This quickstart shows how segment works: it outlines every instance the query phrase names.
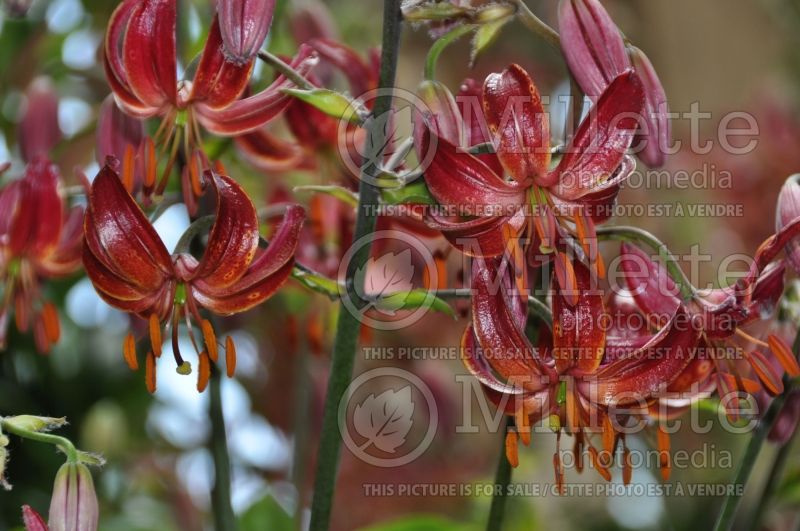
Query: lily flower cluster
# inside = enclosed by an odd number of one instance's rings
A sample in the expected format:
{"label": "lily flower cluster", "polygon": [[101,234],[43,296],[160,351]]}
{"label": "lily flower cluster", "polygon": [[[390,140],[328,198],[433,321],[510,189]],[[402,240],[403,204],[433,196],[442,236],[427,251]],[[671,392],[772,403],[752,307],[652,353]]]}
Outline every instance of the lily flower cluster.
{"label": "lily flower cluster", "polygon": [[[437,204],[429,207],[426,222],[472,260],[471,283],[472,317],[462,336],[462,358],[468,370],[480,381],[487,397],[515,420],[506,440],[506,455],[514,467],[518,462],[518,443],[530,444],[532,426],[543,421],[558,434],[572,435],[579,471],[587,451],[594,467],[606,480],[618,455],[626,484],[631,479],[631,458],[624,438],[636,422],[656,429],[663,478],[670,474],[669,438],[660,420],[674,417],[697,400],[718,393],[731,419],[738,416],[741,394],[764,391],[773,396],[784,392],[783,375],[800,376],[800,367],[790,347],[779,334],[766,332],[754,322],[770,323],[783,290],[784,262],[776,257],[788,244],[792,263],[798,259],[795,238],[800,231],[798,183],[792,179],[780,197],[777,232],[760,246],[746,275],[731,287],[702,291],[689,284],[673,260],[672,270],[632,243],[622,243],[619,262],[624,285],[621,290],[602,289],[606,268],[599,250],[598,224],[608,221],[621,186],[635,168],[634,154],[648,166],[661,166],[670,134],[666,96],[651,63],[641,51],[629,45],[598,0],[562,0],[559,7],[560,44],[572,77],[594,105],[563,147],[551,148],[549,120],[533,78],[517,64],[488,76],[482,85],[467,79],[456,99],[442,83],[426,79],[418,92],[430,111],[418,116],[414,137],[419,159],[431,161],[424,171],[425,184]],[[564,470],[559,449],[553,456],[556,483],[563,486]],[[549,285],[549,297],[537,301],[532,288]],[[534,322],[529,319],[529,304],[539,309]],[[471,98],[481,105],[464,106]]]}

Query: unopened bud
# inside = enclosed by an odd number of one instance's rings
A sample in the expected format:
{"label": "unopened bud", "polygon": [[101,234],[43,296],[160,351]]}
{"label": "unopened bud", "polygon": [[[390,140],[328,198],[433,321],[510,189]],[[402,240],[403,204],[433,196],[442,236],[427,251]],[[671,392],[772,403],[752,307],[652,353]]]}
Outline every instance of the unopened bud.
{"label": "unopened bud", "polygon": [[59,470],[56,476],[50,507],[48,524],[50,531],[96,531],[98,524],[98,503],[91,474],[88,468],[82,463],[65,463]]}

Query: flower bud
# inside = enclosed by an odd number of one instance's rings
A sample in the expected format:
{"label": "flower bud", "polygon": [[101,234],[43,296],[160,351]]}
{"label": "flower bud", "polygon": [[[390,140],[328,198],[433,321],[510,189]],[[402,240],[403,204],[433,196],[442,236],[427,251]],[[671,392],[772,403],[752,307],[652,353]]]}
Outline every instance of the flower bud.
{"label": "flower bud", "polygon": [[5,417],[4,422],[9,425],[22,431],[45,432],[62,427],[67,423],[64,417],[60,418],[44,417],[29,415],[20,415],[11,417]]}
{"label": "flower bud", "polygon": [[61,139],[61,133],[58,122],[58,99],[51,81],[45,77],[39,77],[32,82],[26,92],[26,103],[18,129],[21,154],[25,161],[29,162],[38,157],[46,157],[50,151]]}
{"label": "flower bud", "polygon": [[642,82],[645,93],[645,116],[642,124],[645,129],[641,128],[632,144],[642,150],[637,154],[643,162],[652,168],[662,166],[671,141],[671,125],[669,117],[669,110],[665,91],[651,62],[641,50],[635,47],[630,47],[630,56],[634,69]]}
{"label": "flower bud", "polygon": [[456,146],[460,145],[462,121],[460,113],[453,95],[446,86],[437,81],[424,80],[418,88],[419,99],[425,104],[426,108],[418,110],[414,118],[414,141],[418,154],[423,147],[424,132],[427,128],[438,137]]}
{"label": "flower bud", "polygon": [[65,463],[59,470],[56,476],[50,507],[48,523],[51,531],[96,531],[98,524],[98,504],[91,474],[88,468],[83,463]]}
{"label": "flower bud", "polygon": [[621,33],[607,12],[598,0],[561,0],[559,7],[558,16],[562,50],[571,73],[585,94],[595,101],[615,78],[630,68],[630,64]]}
{"label": "flower bud", "polygon": [[237,64],[244,64],[255,56],[261,48],[267,36],[272,20],[275,8],[275,0],[218,0],[219,23],[223,42],[223,49],[227,59]]}
{"label": "flower bud", "polygon": [[[779,194],[776,211],[776,231],[780,231],[781,229],[800,216],[800,174],[794,174],[786,180]],[[794,238],[786,245],[785,250],[788,260],[790,264],[796,273],[800,274],[800,238]]]}
{"label": "flower bud", "polygon": [[48,528],[42,517],[28,505],[23,505],[22,509],[23,517],[23,522],[25,527],[25,531],[48,531]]}
{"label": "flower bud", "polygon": [[108,96],[100,107],[97,124],[95,157],[99,165],[103,165],[109,155],[123,162],[127,152],[138,153],[141,144],[145,135],[143,121],[121,111],[115,103],[113,96]]}
{"label": "flower bud", "polygon": [[11,490],[11,485],[5,480],[5,468],[7,463],[8,457],[8,452],[6,448],[9,443],[9,439],[4,435],[0,433],[0,487],[6,490]]}

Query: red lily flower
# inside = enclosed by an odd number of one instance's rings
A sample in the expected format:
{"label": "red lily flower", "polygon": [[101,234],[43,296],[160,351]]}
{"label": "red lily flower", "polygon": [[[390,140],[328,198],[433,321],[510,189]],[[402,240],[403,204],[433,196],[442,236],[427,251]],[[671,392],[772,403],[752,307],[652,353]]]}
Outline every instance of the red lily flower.
{"label": "red lily flower", "polygon": [[770,353],[788,375],[795,377],[800,375],[800,368],[790,348],[779,335],[768,334],[765,342],[756,332],[750,333],[746,329],[755,322],[767,320],[773,312],[783,292],[785,266],[782,260],[775,260],[776,256],[800,231],[799,217],[761,245],[754,258],[751,268],[734,286],[697,293],[689,302],[679,298],[677,286],[660,263],[652,260],[641,250],[629,244],[623,244],[621,251],[621,267],[627,287],[647,321],[657,326],[678,311],[688,311],[692,320],[702,328],[701,345],[697,356],[707,369],[682,380],[687,389],[692,383],[705,386],[711,375],[719,395],[734,399],[725,402],[730,405],[729,414],[734,415],[737,408],[736,392],[756,393],[762,388],[773,395],[783,392],[782,377],[762,351]]}
{"label": "red lily flower", "polygon": [[[243,12],[242,18],[229,16],[241,2],[223,2],[224,37],[219,18],[215,17],[192,80],[177,81],[176,32],[177,0],[123,0],[111,17],[106,35],[104,53],[106,75],[118,105],[127,113],[142,118],[160,116],[163,120],[155,139],[156,144],[163,142],[170,154],[168,166],[156,191],[162,193],[182,136],[186,154],[200,144],[198,123],[216,135],[233,136],[258,129],[281,113],[292,100],[280,90],[295,85],[282,77],[257,94],[244,97],[255,61],[251,55],[245,58],[241,54],[251,54],[260,47],[259,37],[264,29],[259,29],[252,36],[249,31],[254,19],[252,9]],[[301,47],[291,66],[302,74],[307,73],[316,61],[309,47]],[[237,29],[236,24],[246,25]]]}
{"label": "red lily flower", "polygon": [[[614,80],[571,140],[556,168],[550,171],[550,142],[549,123],[534,83],[521,67],[513,65],[500,74],[492,74],[485,80],[482,96],[483,108],[496,153],[481,159],[458,147],[460,125],[452,112],[429,116],[421,137],[417,134],[417,145],[421,147],[420,159],[425,160],[432,145],[436,149],[425,172],[425,179],[431,193],[446,210],[443,215],[433,208],[428,216],[428,225],[441,231],[448,240],[468,255],[493,257],[519,246],[521,241],[530,241],[527,258],[531,264],[555,258],[556,270],[564,288],[574,286],[574,273],[564,251],[569,247],[602,275],[604,270],[596,245],[595,222],[605,221],[622,183],[633,171],[633,160],[624,153],[633,139],[636,126],[635,115],[640,112],[644,103],[642,86],[637,76],[629,71]],[[512,179],[506,179],[492,168],[502,167]],[[456,107],[452,102],[439,105],[444,109]],[[496,159],[490,165],[485,162],[489,157]]]}
{"label": "red lily flower", "polygon": [[58,341],[61,334],[57,308],[41,296],[41,287],[43,280],[66,277],[77,271],[80,265],[82,207],[76,206],[66,212],[62,192],[62,184],[58,169],[48,161],[40,158],[28,164],[24,177],[10,183],[0,190],[0,276],[4,284],[2,305],[0,309],[0,348],[5,348],[8,319],[13,306],[17,329],[23,332],[30,330],[32,320],[37,349],[43,353],[48,352],[52,344]]}
{"label": "red lily flower", "polygon": [[[311,170],[324,165],[324,160],[329,160],[349,174],[340,159],[339,149],[345,148],[350,150],[350,160],[358,160],[356,148],[363,144],[364,130],[353,124],[341,127],[340,120],[330,116],[302,101],[296,100],[290,103],[284,113],[286,123],[296,142],[289,142],[263,129],[239,136],[236,140],[245,157],[255,166],[267,172],[301,169]],[[314,50],[320,58],[319,68],[306,77],[315,87],[328,85],[334,71],[341,72],[348,83],[351,94],[357,97],[377,88],[379,60],[376,50],[371,50],[369,58],[365,60],[351,48],[334,40],[322,38],[314,38],[303,44]],[[350,175],[353,180],[358,175]]]}
{"label": "red lily flower", "polygon": [[[254,206],[242,188],[228,176],[212,174],[209,179],[217,197],[216,216],[203,257],[200,262],[182,248],[171,255],[140,208],[122,185],[113,167],[107,163],[93,182],[84,222],[85,242],[83,260],[89,277],[101,297],[112,306],[148,320],[151,348],[146,357],[146,382],[151,393],[155,388],[154,359],[161,354],[161,327],[171,328],[173,350],[179,371],[189,373],[190,367],[179,353],[177,329],[181,319],[185,318],[191,339],[200,357],[199,390],[204,390],[211,361],[216,363],[218,356],[217,340],[210,323],[200,315],[200,307],[218,315],[229,315],[245,311],[261,303],[277,291],[289,277],[294,263],[294,254],[305,215],[301,206],[288,206],[284,219],[267,249],[259,252],[258,217]],[[132,369],[138,367],[133,336],[129,335],[125,343],[125,357]],[[199,349],[190,325],[193,318],[202,331],[205,348]],[[229,376],[235,359],[235,347],[230,336],[226,341]]]}
{"label": "red lily flower", "polygon": [[[527,300],[515,289],[511,265],[500,259],[476,258],[473,264],[472,281],[472,324],[467,327],[462,340],[462,354],[465,365],[480,381],[487,396],[507,413],[515,417],[518,431],[508,435],[507,452],[510,462],[515,463],[517,438],[529,443],[531,424],[549,417],[552,428],[576,436],[576,450],[588,449],[599,472],[607,479],[609,462],[600,460],[591,438],[601,433],[604,447],[611,454],[618,438],[624,444],[624,437],[612,422],[622,422],[610,407],[625,406],[646,416],[648,406],[690,364],[699,336],[699,330],[679,325],[681,312],[658,333],[649,336],[628,352],[613,351],[607,347],[604,319],[607,313],[602,294],[594,285],[590,270],[578,261],[574,267],[579,297],[575,304],[570,304],[554,278],[552,286],[553,324],[552,338],[546,330],[540,332],[539,345],[534,347],[524,333],[527,319]],[[563,482],[563,472],[557,452],[554,457],[557,483]]]}

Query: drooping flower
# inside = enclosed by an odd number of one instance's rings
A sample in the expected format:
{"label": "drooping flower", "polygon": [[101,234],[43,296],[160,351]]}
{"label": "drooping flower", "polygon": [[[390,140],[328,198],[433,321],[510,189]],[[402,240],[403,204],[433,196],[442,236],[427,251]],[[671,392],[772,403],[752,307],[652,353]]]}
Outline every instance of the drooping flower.
{"label": "drooping flower", "polygon": [[632,68],[638,73],[643,84],[646,102],[638,136],[634,144],[640,159],[649,166],[656,167],[663,165],[671,137],[671,128],[665,91],[650,61],[642,51],[633,46],[626,46],[621,33],[599,0],[561,0],[558,13],[561,47],[571,74],[586,95],[596,101],[616,77]]}
{"label": "drooping flower", "polygon": [[[146,356],[146,383],[151,393],[156,387],[155,358],[161,355],[162,329],[171,330],[173,351],[179,372],[188,373],[192,368],[183,359],[178,348],[178,325],[185,318],[191,340],[200,357],[199,390],[205,389],[210,363],[217,361],[219,352],[216,336],[210,322],[201,316],[200,309],[204,308],[213,314],[225,316],[245,311],[261,303],[277,291],[290,275],[294,262],[294,255],[305,214],[301,206],[288,206],[284,219],[267,249],[259,250],[258,218],[254,205],[241,187],[229,177],[213,173],[208,178],[217,198],[217,211],[204,254],[199,261],[181,246],[171,255],[140,208],[122,185],[113,166],[108,163],[93,181],[84,222],[85,241],[83,259],[89,277],[102,298],[116,308],[138,315],[149,322],[150,349]],[[125,359],[132,368],[138,368],[135,340],[130,334],[124,344]],[[236,350],[229,336],[225,341],[230,375]],[[203,339],[202,347],[195,339],[191,326],[192,319],[201,328]]]}
{"label": "drooping flower", "polygon": [[[439,230],[454,245],[470,256],[495,257],[514,250],[520,260],[525,255],[530,265],[553,260],[561,286],[573,293],[569,300],[575,303],[574,272],[568,253],[578,257],[602,276],[604,267],[597,249],[594,225],[607,219],[621,184],[633,171],[633,160],[625,154],[635,132],[636,116],[644,106],[642,86],[636,74],[629,70],[612,82],[570,142],[556,167],[550,170],[551,157],[549,123],[534,83],[522,68],[513,64],[500,74],[492,74],[485,81],[482,93],[483,107],[495,153],[477,156],[458,146],[457,132],[462,130],[452,112],[426,117],[426,127],[415,135],[421,160],[430,159],[425,171],[425,180],[431,193],[445,211],[432,207],[427,218],[428,225]],[[455,103],[443,103],[441,108],[453,108]],[[466,131],[473,131],[472,124],[466,124]],[[526,255],[519,248],[527,245]],[[502,168],[510,179],[499,172]]]}
{"label": "drooping flower", "polygon": [[[487,396],[508,414],[515,417],[517,430],[509,433],[506,449],[510,462],[515,465],[518,439],[530,443],[530,426],[541,420],[548,420],[560,439],[561,432],[575,436],[576,459],[581,460],[584,450],[588,451],[594,466],[605,479],[611,479],[608,470],[618,441],[623,444],[623,466],[628,482],[630,471],[627,449],[621,427],[625,426],[625,417],[638,410],[640,416],[647,416],[647,406],[690,365],[699,336],[699,330],[679,325],[683,315],[680,310],[660,331],[642,338],[635,347],[623,353],[606,347],[607,312],[602,292],[598,288],[589,268],[577,261],[574,265],[578,302],[570,303],[556,280],[552,282],[553,317],[552,334],[544,327],[540,332],[538,345],[534,346],[525,334],[528,311],[527,297],[516,288],[512,263],[501,258],[483,259],[474,259],[472,275],[472,322],[465,331],[462,342],[462,358],[468,370],[478,378]],[[562,485],[564,472],[558,449],[553,457],[557,484]],[[625,415],[619,414],[615,408],[626,408]]]}
{"label": "drooping flower", "polygon": [[[281,76],[265,89],[253,95],[246,94],[254,62],[253,56],[243,57],[260,48],[259,35],[265,30],[249,26],[256,23],[257,13],[251,11],[259,2],[221,1],[220,6],[224,12],[226,38],[231,42],[224,42],[220,18],[215,16],[192,80],[177,80],[176,36],[177,0],[124,0],[112,14],[106,35],[104,53],[106,76],[119,106],[127,113],[141,118],[162,117],[162,122],[154,140],[169,156],[169,162],[155,192],[163,192],[181,141],[188,157],[200,142],[199,124],[216,135],[233,136],[258,129],[281,113],[292,100],[281,90],[295,85]],[[309,47],[301,47],[291,65],[301,74],[307,73],[317,60]],[[232,16],[237,8],[248,8],[241,16]]]}
{"label": "drooping flower", "polygon": [[126,188],[133,195],[146,184],[152,189],[155,179],[155,175],[145,176],[145,170],[155,170],[154,166],[145,167],[145,161],[152,157],[150,153],[154,152],[152,140],[145,136],[144,120],[126,114],[118,108],[112,95],[105,99],[100,108],[97,123],[95,157],[99,165],[103,165],[108,157],[114,157],[122,162],[121,177]]}
{"label": "drooping flower", "polygon": [[0,306],[0,348],[5,348],[9,320],[12,310],[17,329],[24,332],[32,327],[37,348],[42,353],[48,352],[52,344],[58,341],[60,334],[58,311],[54,305],[42,298],[43,281],[69,276],[80,268],[82,206],[66,209],[62,180],[58,168],[45,158],[61,137],[57,119],[58,100],[49,83],[41,78],[33,83],[27,93],[27,105],[19,126],[21,153],[28,164],[23,177],[10,182],[0,190],[0,278],[3,282],[2,299]]}
{"label": "drooping flower", "polygon": [[702,330],[701,345],[697,357],[705,362],[707,370],[697,376],[698,380],[685,382],[688,384],[700,384],[712,377],[714,386],[726,405],[731,416],[735,416],[738,409],[738,393],[744,392],[754,394],[762,388],[771,395],[781,394],[784,389],[780,374],[768,356],[776,361],[791,378],[800,375],[800,367],[790,348],[780,336],[771,333],[763,340],[755,323],[771,317],[783,292],[785,267],[782,260],[775,260],[776,256],[790,240],[800,232],[800,219],[796,219],[760,245],[748,272],[734,285],[696,293],[688,302],[680,298],[677,286],[660,263],[650,259],[644,251],[630,244],[622,244],[620,265],[627,288],[647,321],[658,327],[678,311],[688,310],[691,320]]}
{"label": "drooping flower", "polygon": [[54,485],[48,519],[49,531],[97,531],[99,510],[91,473],[85,464],[79,463],[68,463],[63,464],[57,473]]}

